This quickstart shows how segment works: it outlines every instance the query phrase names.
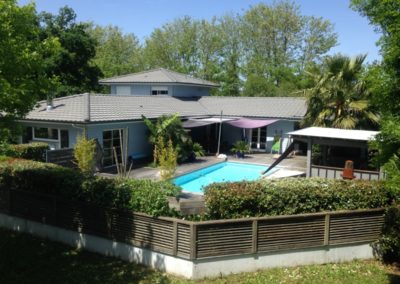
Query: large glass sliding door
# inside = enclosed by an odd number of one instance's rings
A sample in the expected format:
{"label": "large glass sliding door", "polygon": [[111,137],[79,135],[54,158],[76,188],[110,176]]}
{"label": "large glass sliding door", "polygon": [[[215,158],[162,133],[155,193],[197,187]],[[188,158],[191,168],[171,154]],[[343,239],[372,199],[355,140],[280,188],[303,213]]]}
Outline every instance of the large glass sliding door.
{"label": "large glass sliding door", "polygon": [[114,152],[114,147],[118,158],[118,161],[121,161],[121,146],[124,140],[124,130],[122,129],[115,129],[111,130],[107,130],[103,131],[103,166],[105,167],[115,165],[116,163]]}

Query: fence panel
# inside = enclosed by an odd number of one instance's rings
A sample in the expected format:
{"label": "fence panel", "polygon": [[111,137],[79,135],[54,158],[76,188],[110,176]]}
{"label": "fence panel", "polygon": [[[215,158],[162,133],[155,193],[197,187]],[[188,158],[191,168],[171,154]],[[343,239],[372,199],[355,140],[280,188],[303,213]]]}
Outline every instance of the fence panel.
{"label": "fence panel", "polygon": [[190,250],[191,246],[190,239],[190,225],[186,224],[178,223],[177,234],[177,255],[184,258],[190,258]]}
{"label": "fence panel", "polygon": [[74,155],[74,149],[70,148],[66,149],[50,150],[46,151],[46,162],[52,163],[63,166],[68,167],[76,167]]}
{"label": "fence panel", "polygon": [[309,217],[301,217],[295,218],[263,220],[258,222],[258,252],[267,252],[271,251],[320,246],[324,244],[324,234],[325,216],[311,216]]}
{"label": "fence panel", "polygon": [[340,214],[331,214],[330,225],[329,244],[342,244],[358,242],[374,241],[379,238],[382,226],[384,221],[383,210],[365,212],[348,212]]}
{"label": "fence panel", "polygon": [[56,224],[56,218],[55,197],[48,195],[39,194],[34,192],[30,192],[13,190],[10,192],[12,201],[10,205],[10,211],[12,215],[47,224]]}
{"label": "fence panel", "polygon": [[9,205],[10,197],[10,190],[3,188],[0,187],[0,212],[7,213],[9,213],[9,209],[10,203]]}
{"label": "fence panel", "polygon": [[232,223],[228,221],[224,223],[219,222],[215,224],[209,224],[205,225],[197,224],[197,257],[199,258],[213,256],[217,256],[237,254],[248,253],[252,252],[252,221],[244,222],[236,222]]}

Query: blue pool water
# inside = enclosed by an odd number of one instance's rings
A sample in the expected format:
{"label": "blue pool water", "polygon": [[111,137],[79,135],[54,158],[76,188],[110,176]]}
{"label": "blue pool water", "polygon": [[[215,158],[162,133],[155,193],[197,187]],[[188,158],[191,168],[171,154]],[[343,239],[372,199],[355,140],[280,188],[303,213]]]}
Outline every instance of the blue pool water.
{"label": "blue pool water", "polygon": [[[202,188],[214,182],[229,182],[247,180],[255,180],[261,178],[261,171],[266,170],[267,166],[229,162],[225,162],[207,167],[181,176],[174,179],[173,183],[183,188],[184,191],[199,194],[203,194]],[[276,172],[279,168],[274,168],[265,175],[266,176]]]}

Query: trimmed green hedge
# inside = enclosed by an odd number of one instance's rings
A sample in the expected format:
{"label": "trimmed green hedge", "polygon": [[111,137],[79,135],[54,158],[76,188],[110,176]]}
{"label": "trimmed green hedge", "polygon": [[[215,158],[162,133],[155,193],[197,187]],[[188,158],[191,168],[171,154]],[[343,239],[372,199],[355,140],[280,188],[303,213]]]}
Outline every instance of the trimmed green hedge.
{"label": "trimmed green hedge", "polygon": [[180,188],[165,182],[156,182],[148,180],[108,179],[100,177],[87,178],[80,171],[51,164],[19,159],[9,159],[0,161],[0,190],[6,188],[44,193],[58,196],[73,200],[88,202],[105,207],[134,210],[133,211],[146,213],[155,216],[175,216],[177,213],[169,208],[168,197],[172,196],[176,196],[180,193]]}
{"label": "trimmed green hedge", "polygon": [[391,207],[386,210],[385,215],[385,221],[384,225],[382,229],[382,234],[381,238],[378,243],[378,249],[381,255],[385,261],[390,262],[400,262],[400,207]]}
{"label": "trimmed green hedge", "polygon": [[387,189],[382,181],[365,181],[355,180],[351,181],[337,180],[331,180],[316,178],[305,179],[301,178],[289,178],[287,179],[281,179],[265,181],[224,183],[214,183],[205,188],[205,200],[208,211],[208,218],[213,219],[219,219],[236,218],[256,216],[287,215],[318,212],[324,211],[349,210],[367,208],[375,208],[387,206],[393,203],[399,196]]}
{"label": "trimmed green hedge", "polygon": [[45,161],[46,150],[49,150],[48,144],[41,142],[34,142],[27,144],[5,144],[0,147],[0,154],[11,157],[37,161]]}

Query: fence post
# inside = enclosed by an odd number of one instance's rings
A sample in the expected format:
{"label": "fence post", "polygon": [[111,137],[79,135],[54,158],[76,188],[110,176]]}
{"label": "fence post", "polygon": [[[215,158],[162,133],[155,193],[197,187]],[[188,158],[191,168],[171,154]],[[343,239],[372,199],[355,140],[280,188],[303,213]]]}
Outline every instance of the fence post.
{"label": "fence post", "polygon": [[12,215],[12,192],[11,188],[8,188],[8,213],[10,215]]}
{"label": "fence post", "polygon": [[177,221],[173,221],[173,226],[172,247],[172,254],[175,256],[177,256],[178,244],[178,225]]}
{"label": "fence post", "polygon": [[192,259],[192,260],[197,258],[197,226],[194,222],[190,224],[190,259]]}
{"label": "fence post", "polygon": [[250,251],[254,254],[257,253],[258,249],[258,220],[253,220],[252,223],[252,251]]}
{"label": "fence post", "polygon": [[330,214],[327,213],[325,216],[324,234],[324,244],[325,246],[329,245],[330,231]]}

